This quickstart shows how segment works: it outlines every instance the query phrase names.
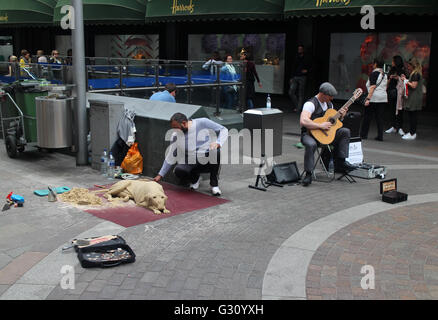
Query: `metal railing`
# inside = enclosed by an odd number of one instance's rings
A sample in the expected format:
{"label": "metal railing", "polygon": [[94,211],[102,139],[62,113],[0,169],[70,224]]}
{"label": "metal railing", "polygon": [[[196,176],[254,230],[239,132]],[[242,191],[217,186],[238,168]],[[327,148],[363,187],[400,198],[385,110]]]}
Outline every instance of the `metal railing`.
{"label": "metal railing", "polygon": [[[172,82],[176,85],[178,92],[177,100],[190,104],[205,104],[215,107],[217,115],[221,114],[227,90],[231,87],[236,89],[237,101],[237,109],[242,112],[246,106],[245,85],[245,75],[243,62],[232,63],[237,73],[233,79],[226,75],[220,65],[214,65],[207,70],[203,68],[205,61],[191,61],[152,59],[141,59],[86,57],[87,92],[115,94],[130,96],[138,96],[146,98],[148,94],[165,88],[166,83]],[[53,83],[64,84],[73,84],[73,66],[69,64],[30,63],[24,68],[17,63],[0,62],[0,69],[4,71],[0,76],[0,81],[9,83],[19,80],[36,78],[45,79]],[[235,109],[235,102],[231,105]],[[103,64],[105,61],[110,63]],[[60,57],[65,61],[64,57]]]}

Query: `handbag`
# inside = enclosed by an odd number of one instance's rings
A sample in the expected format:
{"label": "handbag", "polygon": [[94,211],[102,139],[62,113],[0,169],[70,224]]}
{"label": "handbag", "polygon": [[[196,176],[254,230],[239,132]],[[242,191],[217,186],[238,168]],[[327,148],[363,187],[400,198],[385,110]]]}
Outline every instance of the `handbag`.
{"label": "handbag", "polygon": [[[363,90],[363,93],[357,101],[363,106],[365,106],[366,100],[367,102],[367,97],[369,93],[368,90],[368,88],[365,89],[367,90]],[[385,74],[382,72],[381,71],[382,78],[378,84],[376,84],[376,89],[378,88],[383,81],[385,77]]]}

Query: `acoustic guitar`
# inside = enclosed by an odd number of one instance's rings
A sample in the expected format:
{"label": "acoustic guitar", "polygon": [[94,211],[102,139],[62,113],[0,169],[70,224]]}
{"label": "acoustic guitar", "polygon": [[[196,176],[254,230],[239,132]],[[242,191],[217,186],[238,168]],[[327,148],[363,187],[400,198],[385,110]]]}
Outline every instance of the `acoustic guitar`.
{"label": "acoustic guitar", "polygon": [[341,111],[347,111],[350,106],[361,96],[363,92],[362,89],[359,88],[355,90],[353,95],[339,111],[337,111],[334,109],[328,109],[325,113],[323,117],[312,120],[316,123],[321,123],[328,122],[332,123],[332,127],[328,130],[318,129],[310,130],[313,137],[320,143],[326,145],[330,144],[334,141],[336,134],[337,130],[343,127],[343,123],[339,120],[341,116]]}

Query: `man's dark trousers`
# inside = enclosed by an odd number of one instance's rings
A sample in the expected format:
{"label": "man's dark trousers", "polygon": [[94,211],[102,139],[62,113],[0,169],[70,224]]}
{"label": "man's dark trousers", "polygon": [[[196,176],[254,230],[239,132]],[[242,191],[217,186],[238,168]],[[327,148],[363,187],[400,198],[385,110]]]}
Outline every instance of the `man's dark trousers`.
{"label": "man's dark trousers", "polygon": [[[350,130],[347,128],[341,128],[337,130],[334,142],[332,144],[334,147],[334,156],[338,159],[344,159],[348,158],[349,154],[350,134]],[[318,146],[317,142],[310,133],[306,133],[302,135],[301,141],[305,147],[304,168],[306,172],[312,172],[314,168],[315,164],[314,154]]]}
{"label": "man's dark trousers", "polygon": [[199,178],[201,173],[210,173],[210,187],[218,187],[218,179],[220,167],[220,149],[216,150],[211,150],[205,154],[205,158],[208,159],[211,152],[211,158],[216,160],[214,163],[200,164],[197,158],[196,160],[196,164],[178,164],[175,168],[174,172],[177,177],[183,181],[187,181],[193,184],[197,182]]}
{"label": "man's dark trousers", "polygon": [[296,108],[298,113],[301,113],[304,104],[305,88],[307,80],[307,76],[294,76],[291,81],[290,85],[289,94],[292,101],[293,106]]}

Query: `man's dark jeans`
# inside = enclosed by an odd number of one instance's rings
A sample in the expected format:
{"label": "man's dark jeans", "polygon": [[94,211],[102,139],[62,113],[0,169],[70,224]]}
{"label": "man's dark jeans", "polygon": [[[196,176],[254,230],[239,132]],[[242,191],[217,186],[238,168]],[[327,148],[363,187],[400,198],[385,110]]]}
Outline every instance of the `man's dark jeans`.
{"label": "man's dark jeans", "polygon": [[201,173],[210,173],[210,187],[218,187],[218,179],[220,167],[220,149],[216,150],[210,150],[209,154],[208,152],[205,157],[208,158],[210,152],[216,159],[215,163],[211,163],[203,164],[199,163],[198,158],[195,164],[178,164],[175,168],[174,172],[176,176],[180,179],[185,182],[189,182],[193,184],[197,182],[199,178]]}
{"label": "man's dark jeans", "polygon": [[305,89],[307,78],[306,76],[296,76],[291,79],[290,84],[289,95],[292,101],[293,107],[300,113],[302,110],[304,102],[305,90]]}

